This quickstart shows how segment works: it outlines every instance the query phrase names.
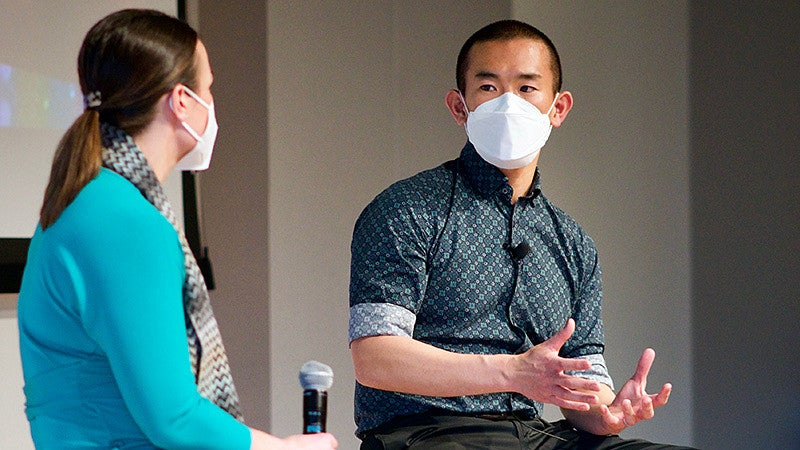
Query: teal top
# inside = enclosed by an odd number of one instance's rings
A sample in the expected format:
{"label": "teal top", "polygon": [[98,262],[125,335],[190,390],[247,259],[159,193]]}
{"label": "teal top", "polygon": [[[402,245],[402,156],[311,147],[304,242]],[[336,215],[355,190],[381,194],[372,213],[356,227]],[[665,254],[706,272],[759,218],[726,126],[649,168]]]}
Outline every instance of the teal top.
{"label": "teal top", "polygon": [[184,276],[183,254],[177,233],[163,215],[126,179],[104,167],[63,212],[56,222],[44,231],[38,226],[31,242],[18,303],[20,346],[25,385],[26,411],[36,449],[131,448],[247,449],[250,445],[249,429],[198,393],[189,360],[182,295]]}

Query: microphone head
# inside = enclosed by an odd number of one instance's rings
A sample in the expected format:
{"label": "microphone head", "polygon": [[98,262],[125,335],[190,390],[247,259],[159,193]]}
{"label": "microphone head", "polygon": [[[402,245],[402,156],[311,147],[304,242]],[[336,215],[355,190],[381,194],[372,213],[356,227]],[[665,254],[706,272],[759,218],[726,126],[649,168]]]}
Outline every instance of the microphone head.
{"label": "microphone head", "polygon": [[516,259],[522,259],[529,253],[531,249],[529,245],[525,242],[521,242],[512,250],[513,254]]}
{"label": "microphone head", "polygon": [[299,375],[300,384],[304,390],[309,390],[326,391],[331,387],[333,380],[333,372],[330,367],[322,363],[315,361],[308,361],[302,365]]}

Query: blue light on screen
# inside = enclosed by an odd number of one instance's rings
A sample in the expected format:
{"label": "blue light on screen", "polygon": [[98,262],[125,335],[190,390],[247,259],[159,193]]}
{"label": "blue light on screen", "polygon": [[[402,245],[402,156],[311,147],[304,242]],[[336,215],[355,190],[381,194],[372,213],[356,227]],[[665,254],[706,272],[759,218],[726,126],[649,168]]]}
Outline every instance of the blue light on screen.
{"label": "blue light on screen", "polygon": [[44,76],[30,71],[24,70],[0,63],[0,128],[15,128],[64,130],[68,128],[83,109],[81,92],[77,84]]}

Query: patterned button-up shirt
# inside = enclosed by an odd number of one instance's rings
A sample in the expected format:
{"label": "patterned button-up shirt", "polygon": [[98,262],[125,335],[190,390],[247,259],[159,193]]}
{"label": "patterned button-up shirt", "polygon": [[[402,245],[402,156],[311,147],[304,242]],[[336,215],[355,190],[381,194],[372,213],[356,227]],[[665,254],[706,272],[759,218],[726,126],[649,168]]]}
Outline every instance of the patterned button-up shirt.
{"label": "patterned button-up shirt", "polygon": [[[377,335],[406,336],[449,351],[474,354],[518,354],[554,335],[572,317],[576,322],[576,331],[561,350],[561,356],[587,358],[593,368],[578,375],[612,385],[602,354],[604,348],[601,315],[601,288],[600,271],[595,244],[578,224],[541,194],[538,170],[529,193],[511,204],[512,189],[505,175],[481,159],[468,142],[458,159],[394,184],[376,197],[364,210],[356,223],[352,243],[350,295],[350,340]],[[469,414],[513,412],[540,414],[542,405],[514,392],[442,398],[397,393],[370,388],[357,383],[355,395],[355,415],[358,436],[394,417],[436,409]]]}

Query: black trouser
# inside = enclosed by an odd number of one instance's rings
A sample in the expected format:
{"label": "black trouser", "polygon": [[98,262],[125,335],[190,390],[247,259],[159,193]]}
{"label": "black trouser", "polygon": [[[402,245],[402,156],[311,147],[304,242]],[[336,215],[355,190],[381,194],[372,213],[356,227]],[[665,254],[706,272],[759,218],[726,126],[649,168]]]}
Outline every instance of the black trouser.
{"label": "black trouser", "polygon": [[684,447],[656,444],[642,440],[624,439],[616,435],[606,436],[599,436],[577,430],[571,427],[566,420],[550,423],[541,419],[493,418],[451,415],[438,415],[424,414],[396,418],[372,431],[364,438],[360,448],[366,450],[437,449],[445,450],[470,449],[593,449],[599,450],[614,449],[688,449]]}

